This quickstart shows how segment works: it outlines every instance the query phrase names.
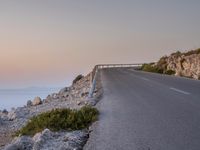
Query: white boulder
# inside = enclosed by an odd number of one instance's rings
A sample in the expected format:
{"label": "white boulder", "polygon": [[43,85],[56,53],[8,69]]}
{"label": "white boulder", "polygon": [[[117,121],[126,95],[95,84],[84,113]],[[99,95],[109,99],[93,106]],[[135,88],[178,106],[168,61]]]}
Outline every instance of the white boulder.
{"label": "white boulder", "polygon": [[40,97],[35,97],[32,103],[33,107],[34,106],[42,104],[42,101]]}

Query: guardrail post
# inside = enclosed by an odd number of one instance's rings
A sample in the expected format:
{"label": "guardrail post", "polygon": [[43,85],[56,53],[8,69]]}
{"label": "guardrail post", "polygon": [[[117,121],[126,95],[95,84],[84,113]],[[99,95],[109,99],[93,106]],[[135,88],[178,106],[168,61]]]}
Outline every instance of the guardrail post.
{"label": "guardrail post", "polygon": [[95,89],[96,83],[96,78],[98,71],[98,67],[100,66],[96,65],[93,70],[92,73],[92,79],[91,86],[88,97],[91,98],[93,97],[93,93]]}

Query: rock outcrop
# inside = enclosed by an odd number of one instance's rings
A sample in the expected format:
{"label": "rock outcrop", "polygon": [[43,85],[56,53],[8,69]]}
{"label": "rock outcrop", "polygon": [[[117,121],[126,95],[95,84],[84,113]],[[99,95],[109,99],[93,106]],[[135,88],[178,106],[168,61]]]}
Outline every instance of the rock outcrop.
{"label": "rock outcrop", "polygon": [[42,101],[40,97],[35,97],[32,103],[33,107],[34,106],[42,104]]}
{"label": "rock outcrop", "polygon": [[174,53],[169,56],[165,56],[160,59],[155,65],[159,68],[163,69],[164,70],[170,70],[175,71],[175,75],[178,76],[182,76],[196,79],[200,79],[200,49],[196,49],[198,50],[192,50],[184,53],[178,52]]}
{"label": "rock outcrop", "polygon": [[28,100],[27,103],[27,107],[31,107],[33,104],[31,100]]}
{"label": "rock outcrop", "polygon": [[47,97],[44,101],[44,103],[48,103],[53,101],[57,101],[58,100],[63,102],[66,101],[71,101],[77,103],[81,102],[80,101],[84,104],[85,102],[86,104],[88,100],[87,98],[89,93],[91,80],[91,74],[90,72],[87,76],[83,77],[75,82],[69,87],[66,87],[62,89],[57,93],[53,93],[53,94],[47,96]]}
{"label": "rock outcrop", "polygon": [[48,129],[46,129],[40,133],[38,133],[32,138],[28,136],[23,136],[15,138],[12,142],[12,143],[5,147],[4,150],[48,150],[81,150],[88,138],[88,132],[84,131],[80,131],[64,132],[52,132]]}
{"label": "rock outcrop", "polygon": [[[35,145],[39,145],[37,144],[40,143],[39,149],[47,149],[52,146],[52,149],[62,149],[62,145],[67,146],[68,149],[76,149],[78,150],[84,140],[80,140],[81,137],[86,137],[86,133],[82,131],[76,131],[68,133],[66,132],[54,133],[48,130],[38,134],[35,138],[19,137],[13,140],[13,133],[25,126],[30,119],[32,117],[44,112],[50,111],[57,108],[64,108],[79,109],[86,105],[95,105],[97,101],[96,97],[101,96],[101,85],[99,81],[97,84],[94,95],[94,98],[88,98],[88,94],[90,89],[91,77],[91,73],[86,76],[76,81],[72,86],[63,88],[59,92],[48,95],[46,99],[42,101],[38,96],[32,101],[28,101],[26,106],[13,109],[9,112],[5,111],[0,111],[0,149],[4,147],[7,144],[11,142],[10,146],[6,146],[6,149],[9,150],[16,148],[21,150],[29,148],[29,145],[33,150],[33,147],[37,149]],[[45,138],[46,132],[50,134],[46,140]],[[41,146],[41,142],[43,142],[44,147]],[[36,138],[41,140],[35,140]]]}

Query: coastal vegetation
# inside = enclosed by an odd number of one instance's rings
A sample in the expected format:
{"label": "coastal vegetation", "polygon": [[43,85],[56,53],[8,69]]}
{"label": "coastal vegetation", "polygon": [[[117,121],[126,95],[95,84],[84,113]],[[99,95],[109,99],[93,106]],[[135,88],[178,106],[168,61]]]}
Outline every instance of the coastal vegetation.
{"label": "coastal vegetation", "polygon": [[171,75],[175,74],[175,71],[166,69],[162,67],[159,67],[151,63],[149,64],[143,64],[141,68],[142,71],[152,72],[162,74],[166,74]]}
{"label": "coastal vegetation", "polygon": [[74,84],[83,78],[84,76],[80,74],[81,75],[79,75],[73,80],[73,84]]}
{"label": "coastal vegetation", "polygon": [[159,73],[163,73],[163,70],[158,68],[159,67],[155,66],[151,63],[149,64],[143,64],[141,68],[141,70],[149,72]]}
{"label": "coastal vegetation", "polygon": [[69,131],[74,130],[78,130],[86,128],[93,122],[97,120],[98,116],[99,113],[97,109],[90,106],[84,106],[79,110],[73,109],[75,110],[69,109],[55,109],[51,111],[43,113],[37,116],[31,118],[29,122],[20,130],[16,132],[16,135],[30,135],[32,136],[37,133],[42,131],[47,128],[51,130],[52,131],[59,131],[64,130]]}
{"label": "coastal vegetation", "polygon": [[200,54],[200,48],[197,48],[199,49],[189,51],[184,53],[182,53],[186,56],[188,56],[194,54]]}

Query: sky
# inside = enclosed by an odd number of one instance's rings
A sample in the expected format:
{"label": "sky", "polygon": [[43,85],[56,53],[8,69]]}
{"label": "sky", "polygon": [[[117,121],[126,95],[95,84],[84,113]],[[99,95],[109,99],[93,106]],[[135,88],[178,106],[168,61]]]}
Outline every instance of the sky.
{"label": "sky", "polygon": [[73,78],[77,75],[81,73],[85,75],[97,64],[106,63],[140,63],[156,61],[162,56],[178,50],[183,51],[200,47],[200,0],[116,0],[36,0],[0,0],[0,88],[21,88],[33,86],[52,87],[57,87],[70,85]]}

